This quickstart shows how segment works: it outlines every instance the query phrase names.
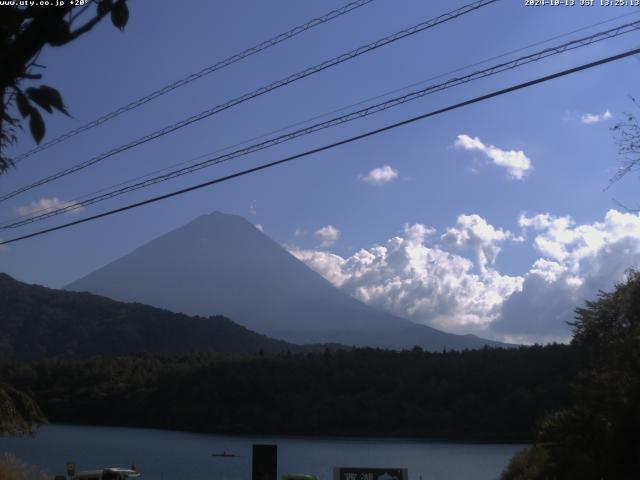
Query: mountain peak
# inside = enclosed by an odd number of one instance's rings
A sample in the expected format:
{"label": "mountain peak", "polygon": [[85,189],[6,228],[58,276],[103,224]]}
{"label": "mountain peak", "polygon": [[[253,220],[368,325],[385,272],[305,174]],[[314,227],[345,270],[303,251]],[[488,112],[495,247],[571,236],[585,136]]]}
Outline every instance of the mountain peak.
{"label": "mountain peak", "polygon": [[208,214],[204,214],[197,217],[190,222],[168,233],[170,234],[183,232],[188,234],[193,228],[202,229],[210,233],[216,231],[212,229],[220,229],[220,234],[231,234],[235,233],[241,235],[243,231],[248,232],[257,230],[254,224],[240,215],[224,213],[219,211],[215,211]]}
{"label": "mountain peak", "polygon": [[239,215],[225,213],[218,211],[214,211],[207,214],[203,214],[197,217],[190,222],[179,228],[177,230],[192,224],[206,224],[229,223],[234,223],[251,224],[248,220],[243,217]]}
{"label": "mountain peak", "polygon": [[247,219],[241,216],[236,214],[232,214],[221,212],[216,210],[208,214],[202,215],[199,219],[203,217],[210,220],[221,221],[241,221],[245,223],[251,223]]}
{"label": "mountain peak", "polygon": [[[384,346],[389,344],[392,333],[403,334],[394,346],[412,348],[416,343],[426,348],[471,348],[484,345],[487,341],[448,334],[425,326],[421,326],[366,305],[336,288],[241,216],[214,211],[149,242],[123,257],[69,285],[67,289],[88,291],[118,300],[139,302],[186,314],[204,316],[221,314],[257,332],[299,343],[343,342],[356,345]],[[427,344],[436,338],[437,345]]]}

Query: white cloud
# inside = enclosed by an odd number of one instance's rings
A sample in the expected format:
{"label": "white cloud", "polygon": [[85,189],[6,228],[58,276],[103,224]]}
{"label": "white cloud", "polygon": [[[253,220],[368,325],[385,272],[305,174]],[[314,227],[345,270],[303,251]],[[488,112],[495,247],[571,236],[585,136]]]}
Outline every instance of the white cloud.
{"label": "white cloud", "polygon": [[521,214],[518,221],[520,226],[524,228],[532,228],[535,230],[545,230],[544,234],[536,236],[534,243],[535,248],[542,254],[555,260],[563,260],[567,254],[563,245],[571,244],[576,238],[576,232],[571,229],[575,222],[569,216],[561,217],[555,217],[549,214],[539,214],[531,217]]}
{"label": "white cloud", "polygon": [[593,124],[603,122],[608,120],[612,118],[612,113],[607,109],[603,114],[597,114],[585,113],[580,116],[580,122],[584,124]]}
{"label": "white cloud", "polygon": [[461,149],[468,150],[477,150],[484,151],[486,147],[482,141],[477,137],[473,138],[465,134],[459,134],[454,142],[454,146]]}
{"label": "white cloud", "polygon": [[500,320],[493,325],[494,331],[533,336],[542,335],[568,338],[570,333],[566,323],[574,319],[574,308],[583,306],[585,301],[595,299],[600,290],[610,291],[615,283],[623,279],[627,268],[640,265],[640,215],[610,210],[602,221],[579,225],[570,217],[558,217],[548,214],[531,216],[521,215],[519,223],[524,227],[538,232],[533,243],[534,248],[542,255],[525,276],[522,291],[515,294],[505,302]]}
{"label": "white cloud", "polygon": [[336,228],[331,225],[328,225],[317,230],[314,234],[315,238],[320,242],[320,247],[327,248],[333,246],[337,241],[340,237],[340,231]]}
{"label": "white cloud", "polygon": [[610,210],[601,221],[578,224],[570,217],[545,214],[519,216],[519,225],[529,234],[531,245],[540,256],[522,276],[503,275],[495,266],[496,257],[507,244],[526,240],[522,237],[492,225],[479,215],[460,215],[455,224],[438,235],[434,229],[421,224],[406,225],[400,235],[390,239],[384,244],[361,249],[349,257],[343,257],[330,252],[289,247],[290,252],[339,288],[366,303],[417,322],[459,333],[475,333],[508,341],[529,342],[563,341],[571,336],[566,322],[573,319],[575,307],[583,306],[586,300],[595,299],[600,290],[608,291],[625,276],[625,269],[640,265],[640,215]]}
{"label": "white cloud", "polygon": [[344,284],[348,276],[342,272],[342,266],[346,260],[339,256],[326,251],[306,250],[288,244],[286,247],[290,253],[321,275],[335,286],[340,287]]}
{"label": "white cloud", "polygon": [[477,266],[482,272],[486,271],[487,265],[493,265],[501,249],[500,244],[506,240],[517,241],[523,241],[524,239],[516,236],[507,230],[506,231],[491,225],[483,218],[478,215],[475,214],[471,215],[459,215],[455,226],[450,228],[441,236],[441,240],[449,246],[459,250],[471,249],[475,252]]}
{"label": "white cloud", "polygon": [[294,236],[297,237],[305,236],[307,233],[307,231],[303,229],[299,228],[296,228],[294,231]]}
{"label": "white cloud", "polygon": [[255,224],[255,226],[259,231],[264,232],[264,228],[262,224]]}
{"label": "white cloud", "polygon": [[250,214],[255,215],[257,214],[257,212],[255,204],[256,204],[255,200],[253,201],[251,201],[249,205],[249,210]]}
{"label": "white cloud", "polygon": [[398,171],[390,166],[385,164],[383,167],[379,167],[371,170],[367,175],[358,177],[360,180],[365,183],[378,186],[394,181],[398,178]]}
{"label": "white cloud", "polygon": [[465,134],[459,134],[454,142],[454,147],[459,149],[471,151],[479,151],[485,154],[495,165],[506,169],[510,177],[518,180],[522,180],[529,174],[533,167],[531,159],[521,150],[503,150],[492,145],[485,144],[477,137],[473,138]]}
{"label": "white cloud", "polygon": [[435,230],[421,224],[405,225],[402,235],[388,240],[384,246],[375,246],[360,250],[347,258],[324,251],[301,250],[294,247],[289,248],[290,252],[335,285],[363,302],[417,322],[431,325],[451,331],[465,332],[482,330],[496,319],[504,299],[519,288],[522,282],[522,278],[504,276],[489,268],[481,273],[476,273],[473,262],[463,256],[452,254],[439,247],[428,245],[428,240],[435,234]]}
{"label": "white cloud", "polygon": [[44,197],[36,201],[31,202],[30,204],[18,207],[16,211],[19,215],[23,216],[35,214],[41,214],[60,209],[67,209],[66,213],[73,214],[80,213],[85,208],[74,202],[63,201],[56,197],[46,198]]}

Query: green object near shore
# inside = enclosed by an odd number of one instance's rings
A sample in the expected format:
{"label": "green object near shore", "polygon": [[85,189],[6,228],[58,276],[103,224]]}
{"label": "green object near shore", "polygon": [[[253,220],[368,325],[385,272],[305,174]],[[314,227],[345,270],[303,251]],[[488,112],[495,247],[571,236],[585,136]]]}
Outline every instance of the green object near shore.
{"label": "green object near shore", "polygon": [[283,475],[282,480],[318,480],[316,476],[315,475],[305,474],[286,474],[288,475]]}

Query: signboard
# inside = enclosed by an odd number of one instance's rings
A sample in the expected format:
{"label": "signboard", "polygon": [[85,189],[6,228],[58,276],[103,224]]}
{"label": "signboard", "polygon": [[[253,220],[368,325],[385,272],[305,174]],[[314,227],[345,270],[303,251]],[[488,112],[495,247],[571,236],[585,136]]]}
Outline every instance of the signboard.
{"label": "signboard", "polygon": [[333,480],[408,480],[408,469],[404,468],[389,468],[345,467],[334,467],[334,471]]}
{"label": "signboard", "polygon": [[71,477],[75,475],[76,470],[76,466],[75,462],[67,462],[66,467],[67,472],[67,476]]}
{"label": "signboard", "polygon": [[277,445],[265,445],[255,444],[253,446],[252,459],[252,480],[277,480]]}

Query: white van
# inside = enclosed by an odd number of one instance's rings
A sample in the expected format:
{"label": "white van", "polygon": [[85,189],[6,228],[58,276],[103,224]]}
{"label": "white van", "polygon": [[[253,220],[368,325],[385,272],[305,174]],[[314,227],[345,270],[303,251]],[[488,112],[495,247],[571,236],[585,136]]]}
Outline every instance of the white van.
{"label": "white van", "polygon": [[142,480],[139,472],[131,469],[115,468],[106,468],[99,470],[89,470],[76,473],[73,477],[74,480]]}

